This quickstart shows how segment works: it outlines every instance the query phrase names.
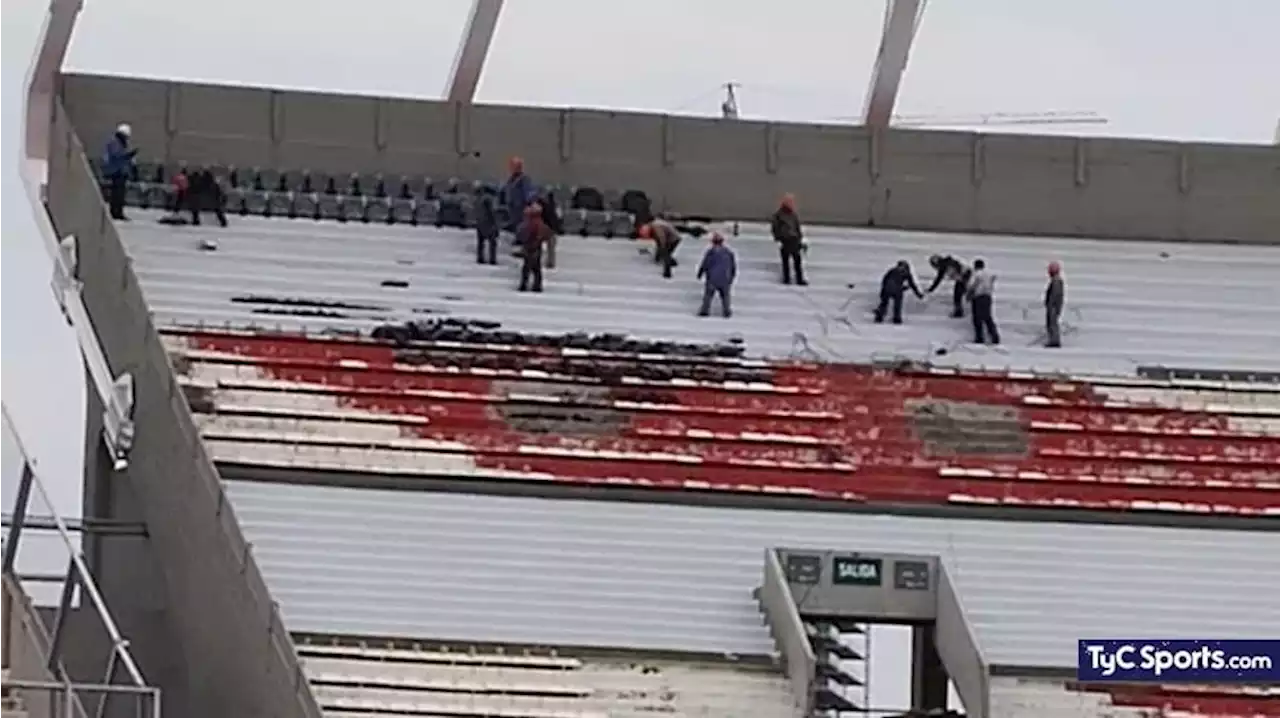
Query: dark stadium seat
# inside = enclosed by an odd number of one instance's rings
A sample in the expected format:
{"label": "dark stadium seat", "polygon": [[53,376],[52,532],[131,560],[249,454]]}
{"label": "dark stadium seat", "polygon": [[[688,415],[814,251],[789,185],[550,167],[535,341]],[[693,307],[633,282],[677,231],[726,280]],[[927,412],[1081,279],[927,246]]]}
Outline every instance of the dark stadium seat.
{"label": "dark stadium seat", "polygon": [[422,199],[426,198],[426,189],[431,180],[421,175],[405,175],[400,178],[396,192],[398,197],[404,199]]}
{"label": "dark stadium seat", "polygon": [[168,184],[153,183],[144,186],[146,207],[157,209],[166,209],[170,206],[173,193],[172,187]]}
{"label": "dark stadium seat", "polygon": [[244,205],[244,190],[235,187],[231,187],[225,190],[225,201],[224,208],[226,213],[231,214],[242,214]]}
{"label": "dark stadium seat", "polygon": [[397,198],[392,200],[391,207],[391,216],[395,223],[404,224],[413,224],[415,215],[415,200],[410,198]]}
{"label": "dark stadium seat", "polygon": [[414,212],[414,223],[421,225],[435,225],[439,209],[439,200],[423,200],[415,203]]}
{"label": "dark stadium seat", "polygon": [[342,198],[342,218],[349,222],[357,222],[365,220],[367,206],[365,196],[357,194],[355,195],[348,195]]}
{"label": "dark stadium seat", "polygon": [[130,181],[127,186],[125,200],[126,206],[145,208],[148,206],[148,194],[147,190],[149,183],[145,184],[137,181]]}
{"label": "dark stadium seat", "polygon": [[228,188],[232,188],[242,190],[252,188],[256,182],[256,172],[253,168],[237,167],[231,167],[228,178]]}
{"label": "dark stadium seat", "polygon": [[285,191],[294,192],[304,191],[304,181],[306,176],[303,170],[295,169],[290,169],[281,173],[281,181],[282,187]]}
{"label": "dark stadium seat", "polygon": [[602,211],[606,209],[605,199],[602,193],[594,187],[577,187],[572,190],[570,201],[570,208],[595,211]]}
{"label": "dark stadium seat", "polygon": [[294,193],[291,191],[275,192],[270,193],[268,199],[267,212],[268,216],[279,217],[292,217],[295,215],[294,208]]}
{"label": "dark stadium seat", "polygon": [[367,202],[366,206],[365,215],[366,220],[371,223],[387,223],[391,215],[391,205],[390,200],[385,197],[379,197],[375,196],[366,198]]}
{"label": "dark stadium seat", "polygon": [[585,231],[587,235],[611,237],[614,225],[614,213],[610,211],[591,211],[589,210],[585,212]]}
{"label": "dark stadium seat", "polygon": [[338,220],[344,216],[340,198],[334,194],[330,193],[321,193],[317,195],[319,206],[318,215],[321,219],[332,220]]}
{"label": "dark stadium seat", "polygon": [[294,212],[298,218],[309,219],[319,219],[319,207],[317,194],[308,192],[306,193],[299,193],[294,196]]}
{"label": "dark stadium seat", "polygon": [[244,214],[254,216],[264,216],[267,212],[270,193],[265,191],[255,190],[244,193],[244,197],[243,210]]}
{"label": "dark stadium seat", "polygon": [[587,236],[588,228],[587,218],[588,212],[585,210],[571,209],[567,209],[563,211],[562,219],[563,223],[563,233],[566,235],[574,235]]}
{"label": "dark stadium seat", "polygon": [[287,189],[283,173],[274,169],[261,169],[258,174],[258,178],[255,189],[268,192],[283,191]]}

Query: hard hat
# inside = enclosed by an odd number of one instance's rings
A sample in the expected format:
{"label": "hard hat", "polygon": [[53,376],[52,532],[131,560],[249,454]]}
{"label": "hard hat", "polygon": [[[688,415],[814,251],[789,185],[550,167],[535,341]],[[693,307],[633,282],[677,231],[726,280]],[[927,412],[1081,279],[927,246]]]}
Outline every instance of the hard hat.
{"label": "hard hat", "polygon": [[125,137],[131,137],[132,131],[131,125],[127,123],[120,123],[116,129],[116,133]]}

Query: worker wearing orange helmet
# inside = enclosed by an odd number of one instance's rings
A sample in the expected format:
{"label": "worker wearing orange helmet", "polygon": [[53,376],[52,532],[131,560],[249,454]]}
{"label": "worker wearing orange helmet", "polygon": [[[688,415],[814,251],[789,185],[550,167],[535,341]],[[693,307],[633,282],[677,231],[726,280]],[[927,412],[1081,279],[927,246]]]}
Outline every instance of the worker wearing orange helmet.
{"label": "worker wearing orange helmet", "polygon": [[672,268],[677,266],[674,253],[681,240],[680,234],[671,223],[663,219],[656,218],[638,228],[639,239],[654,241],[654,262],[662,264],[663,278],[672,278]]}
{"label": "worker wearing orange helmet", "polygon": [[807,282],[804,275],[802,258],[803,240],[803,233],[800,219],[796,211],[794,195],[788,193],[782,197],[779,208],[771,217],[771,229],[774,240],[778,242],[782,268],[782,283],[791,285],[793,271],[796,285],[806,286]]}
{"label": "worker wearing orange helmet", "polygon": [[1065,305],[1065,282],[1062,276],[1061,265],[1058,261],[1051,261],[1047,267],[1047,273],[1049,278],[1044,298],[1044,304],[1046,315],[1046,347],[1053,348],[1061,348],[1061,337],[1060,318]]}

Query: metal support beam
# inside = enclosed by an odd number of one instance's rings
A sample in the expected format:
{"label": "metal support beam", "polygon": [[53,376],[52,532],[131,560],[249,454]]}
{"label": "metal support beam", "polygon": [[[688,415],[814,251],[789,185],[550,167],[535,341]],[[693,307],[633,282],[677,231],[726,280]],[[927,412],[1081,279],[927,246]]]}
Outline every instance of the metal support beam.
{"label": "metal support beam", "polygon": [[[70,532],[103,536],[135,536],[144,537],[148,535],[145,524],[139,522],[109,519],[64,519],[65,528]],[[57,531],[57,523],[49,516],[37,516],[27,515],[23,522],[23,529],[30,530]],[[0,527],[10,528],[14,522],[14,517],[8,513],[0,517]]]}
{"label": "metal support beam", "polygon": [[[103,681],[103,685],[113,685],[115,680],[117,669],[118,650],[113,650],[109,657],[108,663]],[[110,692],[104,692],[100,694],[96,714],[96,718],[104,718],[110,698],[114,695]]]}
{"label": "metal support beam", "polygon": [[77,586],[79,582],[75,561],[69,561],[66,576],[56,614],[53,632],[51,637],[47,667],[50,672],[56,672],[60,663],[60,652],[62,639],[66,624],[73,609],[73,603]]}
{"label": "metal support beam", "polygon": [[912,45],[927,0],[887,0],[884,25],[878,53],[872,73],[870,88],[866,94],[863,121],[866,126],[877,129],[887,128],[891,121]]}
{"label": "metal support beam", "polygon": [[6,537],[3,554],[3,574],[12,575],[22,531],[24,527],[34,477],[34,473],[29,463],[24,461],[10,529]]}
{"label": "metal support beam", "polygon": [[445,98],[450,102],[470,104],[474,99],[492,41],[496,31],[504,0],[473,0],[471,10],[445,88]]}

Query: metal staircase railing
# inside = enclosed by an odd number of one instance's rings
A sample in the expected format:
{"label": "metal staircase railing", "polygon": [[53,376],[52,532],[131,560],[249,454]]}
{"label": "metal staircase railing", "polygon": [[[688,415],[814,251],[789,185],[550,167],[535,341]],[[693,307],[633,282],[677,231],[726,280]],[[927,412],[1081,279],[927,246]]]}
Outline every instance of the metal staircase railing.
{"label": "metal staircase railing", "polygon": [[[5,638],[4,643],[5,695],[29,699],[34,694],[43,694],[50,701],[47,715],[68,718],[104,718],[115,698],[131,698],[136,704],[132,715],[160,718],[160,691],[146,682],[97,585],[80,548],[53,503],[49,493],[22,441],[6,407],[1,405],[4,431],[12,437],[23,460],[23,467],[12,514],[3,543],[3,576],[5,584]],[[18,556],[24,534],[31,531],[51,531],[60,537],[67,554],[67,570],[61,581],[61,595],[50,633],[35,611],[24,585],[24,575],[17,570]],[[91,605],[111,644],[102,681],[90,683],[73,683],[64,667],[61,652],[68,624],[79,598],[78,603]],[[27,527],[26,522],[33,497],[40,499],[48,509],[47,521]],[[97,697],[94,713],[86,713],[84,698]],[[13,642],[25,636],[29,644],[19,648]],[[20,661],[18,648],[29,649]],[[21,636],[15,636],[12,628],[20,628]],[[40,665],[34,665],[33,657],[38,657]]]}

